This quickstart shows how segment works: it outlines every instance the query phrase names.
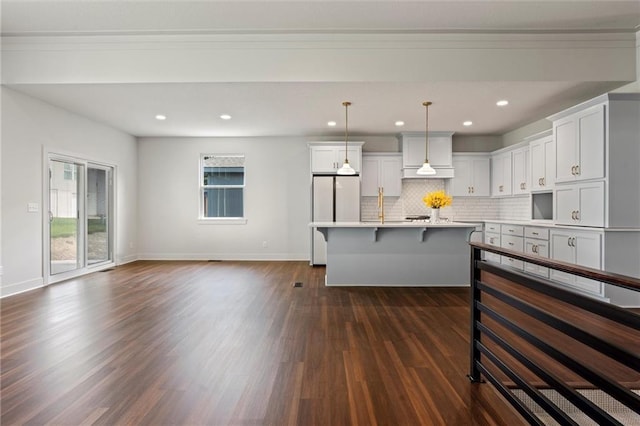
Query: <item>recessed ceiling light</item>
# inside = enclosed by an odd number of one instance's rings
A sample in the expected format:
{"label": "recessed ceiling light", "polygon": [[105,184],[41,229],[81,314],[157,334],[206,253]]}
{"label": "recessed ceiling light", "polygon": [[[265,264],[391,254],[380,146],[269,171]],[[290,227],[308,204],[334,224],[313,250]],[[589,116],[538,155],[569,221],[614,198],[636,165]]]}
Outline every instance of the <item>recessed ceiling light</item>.
{"label": "recessed ceiling light", "polygon": [[463,124],[465,126],[470,126],[474,123],[471,121],[464,121]]}
{"label": "recessed ceiling light", "polygon": [[330,121],[326,123],[328,124],[327,125],[331,127],[333,127],[337,125],[338,124],[334,121]]}
{"label": "recessed ceiling light", "polygon": [[222,114],[221,116],[220,114],[220,118],[224,120],[230,120],[232,117],[230,115],[226,114]]}
{"label": "recessed ceiling light", "polygon": [[399,126],[404,126],[405,122],[404,124],[404,121],[396,121],[395,124],[395,126],[401,127]]}
{"label": "recessed ceiling light", "polygon": [[496,102],[496,105],[499,106],[505,106],[509,104],[509,101],[507,100],[500,100]]}
{"label": "recessed ceiling light", "polygon": [[166,120],[167,117],[164,115],[159,114],[155,116],[155,119],[160,121],[165,120]]}

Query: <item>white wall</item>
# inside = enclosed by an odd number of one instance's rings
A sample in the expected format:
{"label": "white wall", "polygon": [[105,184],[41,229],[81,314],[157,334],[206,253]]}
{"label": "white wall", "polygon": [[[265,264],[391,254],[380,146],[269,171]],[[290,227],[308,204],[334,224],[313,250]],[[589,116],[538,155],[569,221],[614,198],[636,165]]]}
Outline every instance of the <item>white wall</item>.
{"label": "white wall", "polygon": [[[265,137],[261,138],[139,138],[138,143],[139,169],[139,225],[140,257],[144,259],[214,259],[218,260],[275,259],[309,259],[310,184],[309,151],[306,139],[293,137]],[[245,206],[246,224],[213,225],[198,223],[199,193],[198,167],[201,153],[223,153],[244,154],[246,171]],[[262,247],[265,240],[268,247]]]}
{"label": "white wall", "polygon": [[[117,227],[115,258],[118,263],[135,259],[137,238],[136,231],[137,176],[136,172],[137,154],[135,138],[109,127],[22,94],[3,86],[1,90],[2,109],[1,208],[1,245],[3,274],[0,292],[2,296],[34,288],[43,284],[43,244],[42,215],[45,207],[43,189],[43,146],[50,151],[76,155],[85,159],[113,164],[117,169],[116,219]],[[39,213],[27,213],[27,203],[39,203]]]}

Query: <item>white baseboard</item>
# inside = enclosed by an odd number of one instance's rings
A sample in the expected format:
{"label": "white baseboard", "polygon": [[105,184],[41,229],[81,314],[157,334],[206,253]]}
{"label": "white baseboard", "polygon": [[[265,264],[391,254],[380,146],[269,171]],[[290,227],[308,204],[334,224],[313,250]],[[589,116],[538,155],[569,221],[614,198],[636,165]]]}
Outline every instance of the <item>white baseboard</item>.
{"label": "white baseboard", "polygon": [[133,254],[135,255],[130,255],[121,257],[117,259],[116,265],[121,265],[133,262],[139,260],[139,258],[137,254]]}
{"label": "white baseboard", "polygon": [[33,290],[44,286],[44,281],[42,277],[11,284],[0,286],[0,298],[2,298]]}
{"label": "white baseboard", "polygon": [[309,261],[309,255],[306,253],[273,253],[269,254],[259,253],[208,253],[143,253],[138,256],[138,260],[199,260],[203,261],[210,260],[235,261]]}

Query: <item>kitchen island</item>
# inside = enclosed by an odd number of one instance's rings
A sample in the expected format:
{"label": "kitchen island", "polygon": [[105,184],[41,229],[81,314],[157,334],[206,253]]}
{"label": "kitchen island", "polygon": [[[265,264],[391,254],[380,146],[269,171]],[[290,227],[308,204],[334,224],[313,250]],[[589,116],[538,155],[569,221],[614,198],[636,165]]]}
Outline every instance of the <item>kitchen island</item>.
{"label": "kitchen island", "polygon": [[470,250],[468,242],[473,231],[482,224],[472,223],[450,222],[437,223],[418,222],[314,222],[309,225],[319,230],[327,242],[326,286],[469,286]]}

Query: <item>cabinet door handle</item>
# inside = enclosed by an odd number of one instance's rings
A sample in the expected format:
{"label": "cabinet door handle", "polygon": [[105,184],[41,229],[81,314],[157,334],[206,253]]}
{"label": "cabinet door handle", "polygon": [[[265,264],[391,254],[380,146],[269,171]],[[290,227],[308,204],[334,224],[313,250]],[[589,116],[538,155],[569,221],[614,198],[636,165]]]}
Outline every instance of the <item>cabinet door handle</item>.
{"label": "cabinet door handle", "polygon": [[576,247],[576,237],[573,237],[572,240],[572,246],[575,247]]}
{"label": "cabinet door handle", "polygon": [[539,235],[539,233],[537,232],[532,232],[532,235]]}
{"label": "cabinet door handle", "polygon": [[535,245],[532,246],[532,251],[533,253],[537,253],[537,246]]}
{"label": "cabinet door handle", "polygon": [[515,244],[511,242],[507,243],[511,246],[512,246]]}
{"label": "cabinet door handle", "polygon": [[576,220],[578,220],[579,222],[580,218],[580,212],[578,211],[576,211]]}
{"label": "cabinet door handle", "polygon": [[546,184],[546,179],[544,176],[542,179],[542,186],[545,186]]}
{"label": "cabinet door handle", "polygon": [[576,175],[580,175],[580,166],[578,165],[574,166],[576,167]]}
{"label": "cabinet door handle", "polygon": [[490,244],[494,244],[494,238],[492,237],[491,236],[489,240]]}
{"label": "cabinet door handle", "polygon": [[471,193],[474,193],[475,191],[475,189],[472,185],[471,189]]}

